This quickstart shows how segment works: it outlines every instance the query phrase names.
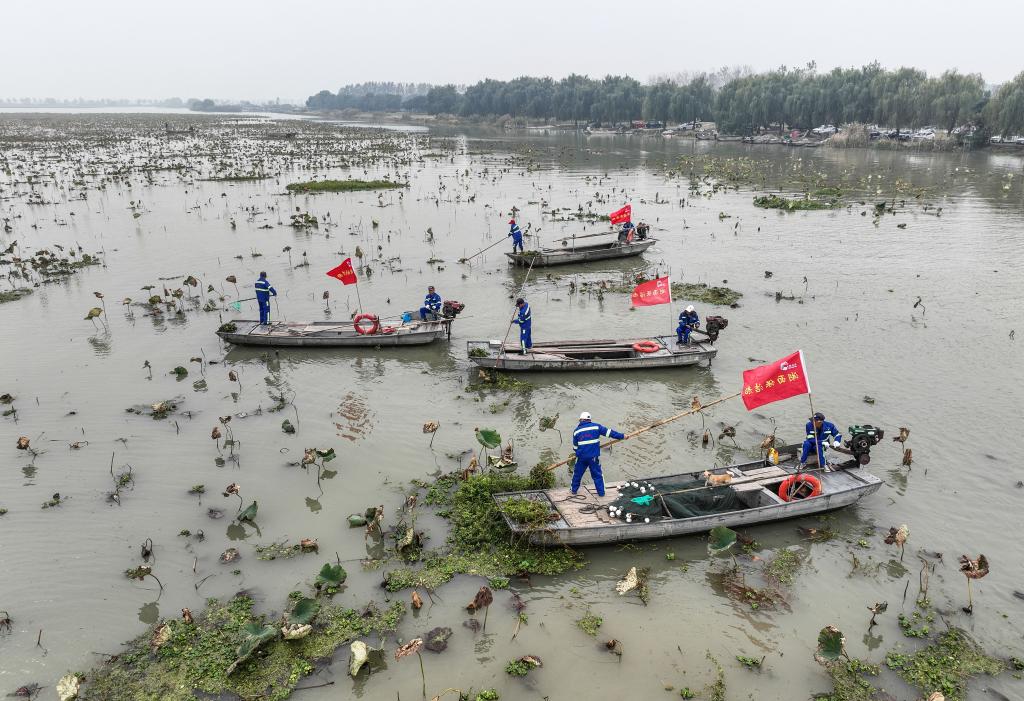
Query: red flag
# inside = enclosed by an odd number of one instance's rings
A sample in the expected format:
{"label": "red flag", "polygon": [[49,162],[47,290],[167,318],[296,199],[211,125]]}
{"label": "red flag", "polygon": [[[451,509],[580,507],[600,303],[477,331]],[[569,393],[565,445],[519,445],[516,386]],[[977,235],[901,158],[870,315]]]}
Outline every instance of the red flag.
{"label": "red flag", "polygon": [[638,285],[633,291],[631,297],[631,304],[634,306],[650,306],[671,303],[671,290],[669,277],[663,277]]}
{"label": "red flag", "polygon": [[340,281],[345,285],[357,283],[357,277],[352,266],[351,258],[347,258],[338,266],[327,272],[327,275]]}
{"label": "red flag", "polygon": [[620,209],[613,212],[609,215],[611,224],[620,224],[631,220],[631,205],[628,204]]}
{"label": "red flag", "polygon": [[742,399],[748,411],[760,406],[794,396],[810,393],[810,386],[801,350],[775,362],[743,372],[743,382]]}

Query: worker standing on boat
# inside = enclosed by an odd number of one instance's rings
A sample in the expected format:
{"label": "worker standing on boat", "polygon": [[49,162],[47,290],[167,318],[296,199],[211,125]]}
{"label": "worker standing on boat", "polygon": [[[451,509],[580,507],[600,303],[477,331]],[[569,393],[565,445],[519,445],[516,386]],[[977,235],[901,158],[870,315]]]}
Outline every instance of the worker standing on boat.
{"label": "worker standing on boat", "polygon": [[255,285],[256,298],[259,306],[260,324],[265,325],[269,323],[270,305],[270,296],[278,296],[276,291],[267,278],[267,273],[261,271]]}
{"label": "worker standing on boat", "polygon": [[524,252],[523,233],[514,218],[509,220],[510,230],[507,236],[513,237],[513,253],[516,253],[517,246],[520,253]]}
{"label": "worker standing on boat", "polygon": [[590,413],[584,411],[580,416],[578,425],[574,431],[572,441],[576,457],[576,461],[571,482],[571,491],[573,495],[577,494],[584,473],[589,469],[597,492],[599,497],[604,497],[605,489],[602,471],[600,463],[600,441],[602,436],[620,440],[624,438],[623,434],[592,421]]}
{"label": "worker standing on boat", "polygon": [[436,292],[434,286],[429,286],[427,294],[424,300],[424,305],[419,311],[420,319],[426,321],[428,314],[433,314],[435,317],[440,315],[442,307],[442,298]]}
{"label": "worker standing on boat", "polygon": [[688,305],[685,309],[679,316],[679,324],[676,329],[678,345],[688,345],[691,331],[695,328],[699,328],[700,324],[699,316],[692,305]]}
{"label": "worker standing on boat", "polygon": [[826,421],[823,413],[817,411],[806,424],[806,434],[800,459],[800,469],[804,468],[808,461],[808,457],[816,451],[817,457],[811,457],[812,464],[820,466],[825,465],[824,452],[828,447],[839,448],[841,444],[841,434],[833,423]]}
{"label": "worker standing on boat", "polygon": [[522,298],[518,298],[516,301],[517,314],[512,321],[520,326],[520,339],[522,351],[524,355],[532,348],[532,322],[531,311],[528,303]]}

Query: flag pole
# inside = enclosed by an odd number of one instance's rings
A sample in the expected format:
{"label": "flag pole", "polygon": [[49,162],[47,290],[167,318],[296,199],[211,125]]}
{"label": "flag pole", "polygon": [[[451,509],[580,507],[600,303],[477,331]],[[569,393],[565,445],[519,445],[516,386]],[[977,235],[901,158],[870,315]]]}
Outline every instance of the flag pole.
{"label": "flag pole", "polygon": [[807,384],[809,405],[811,413],[810,422],[815,444],[815,455],[818,468],[824,469],[824,456],[821,448],[817,429],[814,425],[814,417],[815,411],[813,405],[813,397],[808,369],[801,349],[799,352],[800,358],[800,363],[803,370],[805,379]]}
{"label": "flag pole", "polygon": [[355,283],[357,298],[357,304],[359,313],[362,314],[362,310],[361,299],[359,292],[358,281],[358,276]]}
{"label": "flag pole", "polygon": [[671,287],[671,282],[670,269],[668,276],[667,274],[668,294],[669,300],[668,305],[670,321],[669,326],[670,331],[673,318],[672,298]]}

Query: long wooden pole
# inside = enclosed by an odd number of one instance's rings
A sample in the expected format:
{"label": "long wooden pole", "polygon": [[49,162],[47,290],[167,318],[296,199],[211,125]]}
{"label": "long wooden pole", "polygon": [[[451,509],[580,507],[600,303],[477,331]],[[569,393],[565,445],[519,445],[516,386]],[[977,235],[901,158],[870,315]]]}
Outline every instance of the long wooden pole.
{"label": "long wooden pole", "polygon": [[[613,445],[619,442],[627,440],[653,429],[679,419],[699,412],[706,408],[711,407],[741,395],[739,391],[731,395],[717,399],[696,409],[692,409],[687,411],[658,421],[648,426],[636,430],[626,435],[621,439],[615,439],[601,444],[600,447],[605,448]],[[568,463],[574,456],[573,456],[544,468],[548,471],[555,469]]]}
{"label": "long wooden pole", "polygon": [[[501,239],[474,254],[468,257],[459,259],[459,263],[464,263],[494,247],[505,241],[505,239]],[[527,232],[529,232],[532,226],[532,221],[527,226],[526,230],[523,231],[523,236],[533,236]],[[505,237],[507,240],[508,236]]]}

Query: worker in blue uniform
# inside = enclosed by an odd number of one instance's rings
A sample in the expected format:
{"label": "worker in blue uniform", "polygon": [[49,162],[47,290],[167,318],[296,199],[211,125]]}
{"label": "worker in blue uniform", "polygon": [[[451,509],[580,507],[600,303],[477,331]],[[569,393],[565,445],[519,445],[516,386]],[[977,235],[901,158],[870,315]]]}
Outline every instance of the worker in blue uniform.
{"label": "worker in blue uniform", "polygon": [[269,323],[270,307],[270,296],[278,296],[276,291],[267,278],[267,272],[260,272],[259,277],[255,284],[255,292],[259,307],[260,321],[261,326]]}
{"label": "worker in blue uniform", "polygon": [[573,495],[577,494],[584,473],[589,469],[597,492],[600,497],[605,496],[605,489],[602,471],[599,458],[601,449],[600,444],[602,436],[620,440],[625,437],[622,433],[606,427],[592,421],[590,413],[584,411],[580,416],[578,425],[574,431],[572,441],[576,458],[571,484],[571,491]]}
{"label": "worker in blue uniform", "polygon": [[513,318],[513,322],[519,325],[520,329],[520,339],[523,355],[532,348],[532,320],[530,306],[522,297],[516,300],[517,315]]}
{"label": "worker in blue uniform", "polygon": [[419,309],[420,320],[426,320],[429,315],[439,316],[442,308],[442,299],[440,295],[436,293],[434,286],[429,286],[427,294],[424,300],[424,306]]}
{"label": "worker in blue uniform", "polygon": [[617,241],[620,243],[629,243],[632,241],[636,227],[631,221],[626,221],[622,226],[619,232]]}
{"label": "worker in blue uniform", "polygon": [[524,251],[523,234],[514,218],[509,220],[510,230],[507,236],[512,237],[513,241],[513,253],[515,253],[517,249],[522,253]]}
{"label": "worker in blue uniform", "polygon": [[678,318],[679,324],[676,329],[678,345],[688,345],[691,331],[695,328],[700,328],[700,323],[699,316],[692,305],[688,305]]}
{"label": "worker in blue uniform", "polygon": [[[809,455],[812,463],[822,467],[825,463],[824,452],[830,447],[837,448],[841,446],[841,434],[833,423],[826,421],[823,413],[817,411],[806,424],[806,433],[802,448],[800,460],[800,468],[802,469],[807,465]],[[816,452],[816,457],[811,454]]]}

